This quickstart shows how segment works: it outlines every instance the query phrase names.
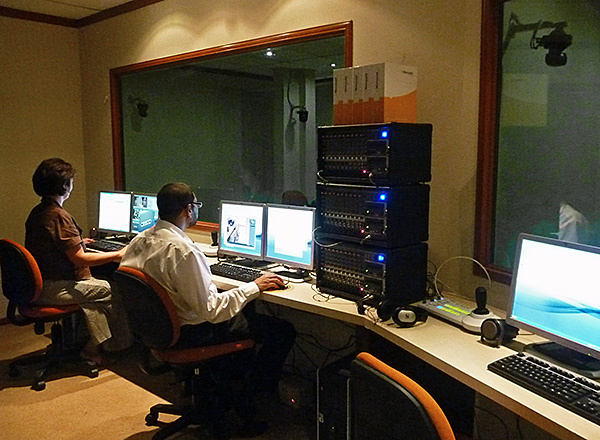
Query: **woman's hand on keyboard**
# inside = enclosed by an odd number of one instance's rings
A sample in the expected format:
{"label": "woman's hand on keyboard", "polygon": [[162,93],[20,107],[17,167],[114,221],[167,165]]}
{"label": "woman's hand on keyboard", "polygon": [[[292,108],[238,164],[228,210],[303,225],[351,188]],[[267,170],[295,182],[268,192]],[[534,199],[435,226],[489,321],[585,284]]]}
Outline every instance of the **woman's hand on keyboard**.
{"label": "woman's hand on keyboard", "polygon": [[266,273],[253,281],[257,284],[260,291],[281,289],[285,288],[285,284],[282,278],[272,273]]}

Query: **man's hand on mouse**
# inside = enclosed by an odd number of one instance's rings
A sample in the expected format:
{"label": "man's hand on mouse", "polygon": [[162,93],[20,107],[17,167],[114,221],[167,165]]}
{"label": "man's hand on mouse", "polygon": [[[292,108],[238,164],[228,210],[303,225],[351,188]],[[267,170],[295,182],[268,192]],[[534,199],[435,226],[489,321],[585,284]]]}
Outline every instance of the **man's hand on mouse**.
{"label": "man's hand on mouse", "polygon": [[265,273],[254,281],[258,286],[260,291],[281,289],[285,288],[285,283],[281,277],[272,273]]}

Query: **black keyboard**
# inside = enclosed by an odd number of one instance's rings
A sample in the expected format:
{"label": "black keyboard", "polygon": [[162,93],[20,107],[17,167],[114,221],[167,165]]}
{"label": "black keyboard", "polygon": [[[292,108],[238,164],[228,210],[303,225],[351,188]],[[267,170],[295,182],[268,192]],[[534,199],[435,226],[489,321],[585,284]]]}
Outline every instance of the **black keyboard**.
{"label": "black keyboard", "polygon": [[263,272],[257,269],[247,267],[225,262],[220,262],[211,265],[211,270],[212,274],[221,276],[245,282],[250,282],[261,276]]}
{"label": "black keyboard", "polygon": [[569,410],[595,423],[600,425],[600,385],[596,382],[574,374],[568,370],[549,364],[538,358],[522,353],[502,358],[488,365],[489,370],[540,395]]}
{"label": "black keyboard", "polygon": [[93,242],[87,243],[85,248],[104,252],[117,251],[123,248],[126,244],[119,242],[101,239],[98,239]]}

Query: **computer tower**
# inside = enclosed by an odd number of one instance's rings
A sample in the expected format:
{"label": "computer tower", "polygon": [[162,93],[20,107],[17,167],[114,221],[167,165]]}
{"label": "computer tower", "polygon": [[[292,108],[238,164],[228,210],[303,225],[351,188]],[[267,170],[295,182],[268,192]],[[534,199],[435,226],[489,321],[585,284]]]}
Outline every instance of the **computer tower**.
{"label": "computer tower", "polygon": [[350,400],[349,398],[350,366],[352,359],[356,356],[352,355],[341,359],[317,370],[317,440],[350,440]]}
{"label": "computer tower", "polygon": [[358,243],[387,247],[397,247],[428,241],[429,205],[430,187],[425,184],[391,187],[317,183],[317,202],[318,210],[317,223],[319,235]]}
{"label": "computer tower", "polygon": [[426,124],[389,122],[385,124],[345,125],[318,127],[318,177],[325,182],[357,184],[379,186],[403,185],[427,182],[431,181],[431,159],[432,125]]}

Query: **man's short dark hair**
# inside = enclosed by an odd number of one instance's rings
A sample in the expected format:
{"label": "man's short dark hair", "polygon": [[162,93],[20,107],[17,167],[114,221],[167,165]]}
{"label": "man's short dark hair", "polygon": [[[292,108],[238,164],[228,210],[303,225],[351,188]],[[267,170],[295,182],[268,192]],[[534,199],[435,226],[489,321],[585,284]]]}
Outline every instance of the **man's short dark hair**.
{"label": "man's short dark hair", "polygon": [[159,217],[164,220],[170,221],[175,219],[186,206],[194,201],[195,196],[191,188],[188,184],[180,182],[165,184],[157,194],[157,202],[159,213]]}
{"label": "man's short dark hair", "polygon": [[32,179],[34,191],[41,197],[48,196],[61,196],[65,194],[69,183],[75,174],[75,170],[71,164],[59,158],[51,158],[43,161],[39,164],[34,173]]}

